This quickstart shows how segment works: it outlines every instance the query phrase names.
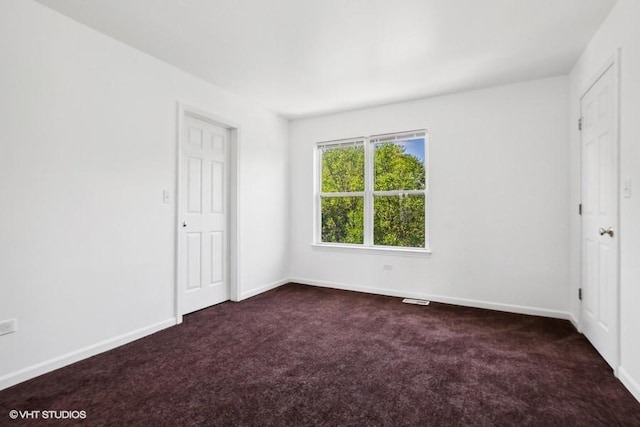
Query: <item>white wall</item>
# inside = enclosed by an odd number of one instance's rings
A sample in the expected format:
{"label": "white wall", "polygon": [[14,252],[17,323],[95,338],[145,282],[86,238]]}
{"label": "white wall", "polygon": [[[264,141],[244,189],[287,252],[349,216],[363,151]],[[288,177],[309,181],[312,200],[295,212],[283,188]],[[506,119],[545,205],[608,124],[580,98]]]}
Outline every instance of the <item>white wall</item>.
{"label": "white wall", "polygon": [[[620,178],[632,178],[632,198],[620,198],[620,224],[621,274],[620,278],[621,324],[621,362],[619,372],[620,379],[640,401],[640,311],[637,306],[640,301],[640,207],[640,86],[640,27],[637,22],[640,15],[640,3],[636,0],[619,0],[574,67],[570,75],[571,125],[571,204],[573,209],[580,201],[580,137],[575,124],[579,116],[581,95],[586,91],[588,82],[595,77],[605,63],[620,49],[621,56],[620,67],[621,88],[620,111]],[[580,284],[580,219],[573,213],[571,227],[572,266],[571,271],[572,295]],[[580,305],[573,298],[572,310],[577,317]]]}
{"label": "white wall", "polygon": [[[293,281],[393,295],[422,297],[456,303],[568,318],[569,305],[568,260],[568,78],[558,77],[501,87],[314,118],[293,121],[290,128],[291,188],[291,269]],[[431,139],[431,255],[426,257],[336,252],[312,247],[313,189],[313,158],[314,144],[321,141],[407,130],[427,128]],[[384,264],[392,266],[392,271],[383,270]]]}
{"label": "white wall", "polygon": [[28,0],[0,0],[0,266],[0,320],[18,318],[18,332],[0,337],[0,388],[123,342],[174,324],[174,205],[162,203],[162,190],[175,192],[177,104],[179,100],[240,124],[239,161],[239,287],[244,298],[288,278],[288,122],[270,113]]}

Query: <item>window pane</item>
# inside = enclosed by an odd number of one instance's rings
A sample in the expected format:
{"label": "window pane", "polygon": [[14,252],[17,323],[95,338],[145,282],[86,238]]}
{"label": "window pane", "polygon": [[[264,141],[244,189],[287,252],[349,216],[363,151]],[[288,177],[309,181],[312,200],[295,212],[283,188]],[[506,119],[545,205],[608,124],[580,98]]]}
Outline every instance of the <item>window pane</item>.
{"label": "window pane", "polygon": [[363,244],[364,216],[364,197],[330,197],[321,199],[322,219],[322,232],[321,241],[331,243],[344,243]]}
{"label": "window pane", "polygon": [[408,195],[402,196],[399,195],[395,196],[376,196],[374,199],[374,245],[423,248],[425,244],[425,195]]}
{"label": "window pane", "polygon": [[364,191],[364,145],[359,144],[354,146],[327,148],[322,148],[322,181],[321,192],[347,192]]}
{"label": "window pane", "polygon": [[399,141],[380,142],[375,144],[374,157],[374,191],[402,190],[420,190],[425,189],[425,138],[416,138]]}

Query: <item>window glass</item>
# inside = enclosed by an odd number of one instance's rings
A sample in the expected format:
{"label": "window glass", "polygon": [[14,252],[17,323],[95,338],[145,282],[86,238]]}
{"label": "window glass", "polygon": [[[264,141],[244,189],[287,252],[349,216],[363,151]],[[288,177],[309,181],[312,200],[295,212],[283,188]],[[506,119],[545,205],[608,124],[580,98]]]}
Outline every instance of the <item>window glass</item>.
{"label": "window glass", "polygon": [[322,242],[334,243],[357,244],[363,244],[364,236],[364,197],[326,197],[321,200],[322,236]]}
{"label": "window glass", "polygon": [[421,190],[425,189],[425,142],[424,138],[416,138],[399,141],[387,141],[375,143],[374,158],[374,191],[402,190]]}
{"label": "window glass", "polygon": [[329,192],[345,192],[364,191],[365,183],[364,175],[365,173],[365,155],[363,143],[351,146],[341,146],[324,148],[322,154],[322,182],[321,191],[326,193]]}
{"label": "window glass", "polygon": [[391,196],[374,196],[374,245],[404,247],[423,248],[425,244],[425,195],[404,195],[400,194]]}

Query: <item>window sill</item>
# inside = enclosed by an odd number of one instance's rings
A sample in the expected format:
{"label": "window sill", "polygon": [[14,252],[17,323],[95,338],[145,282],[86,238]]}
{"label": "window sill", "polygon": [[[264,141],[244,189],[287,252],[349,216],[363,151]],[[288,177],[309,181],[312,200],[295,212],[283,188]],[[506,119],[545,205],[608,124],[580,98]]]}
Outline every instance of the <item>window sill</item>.
{"label": "window sill", "polygon": [[319,243],[315,243],[310,246],[315,250],[320,250],[332,252],[362,253],[371,254],[386,255],[409,256],[419,257],[428,256],[433,252],[428,248],[414,248],[382,247],[379,246],[367,247],[356,245]]}

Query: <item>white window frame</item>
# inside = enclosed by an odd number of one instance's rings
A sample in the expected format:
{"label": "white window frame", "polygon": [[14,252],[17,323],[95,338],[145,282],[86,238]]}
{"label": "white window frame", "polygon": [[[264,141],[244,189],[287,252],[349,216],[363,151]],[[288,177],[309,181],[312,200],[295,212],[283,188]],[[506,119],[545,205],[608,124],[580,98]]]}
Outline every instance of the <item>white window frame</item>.
{"label": "white window frame", "polygon": [[[431,254],[429,234],[430,223],[429,219],[430,203],[430,181],[429,176],[430,170],[429,139],[427,129],[420,130],[400,132],[339,140],[320,142],[315,145],[314,170],[314,235],[312,247],[320,249],[337,250],[345,250],[351,252],[387,252],[401,254]],[[395,196],[424,194],[425,200],[425,238],[424,247],[406,247],[374,245],[373,240],[374,196]],[[425,144],[425,190],[408,190],[374,191],[374,158],[375,144],[382,141],[405,140],[412,138],[424,138]],[[321,202],[323,197],[363,197],[364,211],[364,235],[363,244],[358,244],[322,242],[322,219]],[[322,152],[328,147],[353,146],[356,145],[364,145],[365,167],[364,175],[365,186],[364,191],[323,193],[321,188],[322,184]]]}

